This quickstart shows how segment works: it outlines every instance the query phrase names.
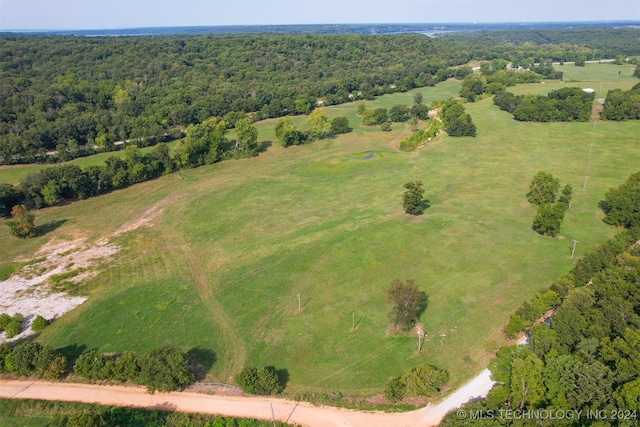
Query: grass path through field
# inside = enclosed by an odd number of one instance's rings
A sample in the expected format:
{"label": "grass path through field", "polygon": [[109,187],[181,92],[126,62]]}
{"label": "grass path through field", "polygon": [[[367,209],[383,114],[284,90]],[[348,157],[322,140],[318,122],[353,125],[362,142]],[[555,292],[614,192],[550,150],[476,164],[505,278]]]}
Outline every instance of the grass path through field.
{"label": "grass path through field", "polygon": [[180,253],[175,255],[184,259],[186,263],[184,270],[200,297],[207,305],[212,319],[219,328],[223,340],[222,356],[217,360],[219,376],[224,379],[231,379],[242,367],[246,359],[246,349],[243,341],[237,334],[229,318],[225,312],[224,308],[216,298],[212,287],[207,283],[207,279],[202,266],[201,260],[181,235],[176,232],[176,227],[169,226],[162,229],[166,242],[170,242],[170,250]]}

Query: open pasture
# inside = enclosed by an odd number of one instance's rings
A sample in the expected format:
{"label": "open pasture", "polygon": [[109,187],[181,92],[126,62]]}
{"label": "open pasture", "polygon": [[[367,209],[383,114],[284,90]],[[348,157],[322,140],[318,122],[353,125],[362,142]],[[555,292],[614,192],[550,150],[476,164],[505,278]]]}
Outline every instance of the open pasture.
{"label": "open pasture", "polygon": [[[19,256],[29,258],[44,241],[82,236],[90,241],[113,235],[124,222],[143,216],[153,206],[162,205],[162,213],[151,228],[140,228],[113,239],[122,249],[103,272],[83,285],[90,300],[46,329],[39,339],[71,354],[83,349],[144,351],[165,343],[193,350],[214,379],[226,382],[245,364],[283,368],[289,372],[288,391],[323,390],[363,395],[379,392],[388,377],[400,375],[405,368],[427,363],[450,370],[452,384],[459,384],[484,367],[505,339],[501,331],[513,310],[572,267],[571,239],[578,239],[577,256],[614,235],[615,229],[604,224],[598,204],[605,192],[638,170],[640,122],[558,123],[519,123],[486,99],[466,106],[478,129],[477,138],[442,137],[418,151],[407,153],[393,150],[389,143],[404,130],[395,123],[392,133],[361,127],[354,103],[325,109],[330,116],[347,115],[354,129],[352,133],[285,150],[275,142],[272,119],[258,124],[261,140],[273,143],[260,157],[187,170],[92,199],[36,212],[37,222],[66,221],[51,234],[15,244],[0,254],[0,266]],[[561,229],[561,238],[542,237],[530,230],[535,210],[525,199],[530,179],[540,170],[548,171],[574,187],[574,200]],[[418,355],[416,336],[388,336],[386,289],[393,278],[413,279],[428,297],[428,307],[419,319],[427,333],[427,341]],[[407,217],[401,207],[402,184],[413,179],[423,180],[430,206],[420,217]],[[422,90],[426,102],[458,94],[459,83],[446,83]],[[412,93],[390,95],[367,103],[368,108],[412,103]],[[535,90],[552,85],[523,85],[509,90]],[[0,240],[10,240],[6,226],[1,228]]]}

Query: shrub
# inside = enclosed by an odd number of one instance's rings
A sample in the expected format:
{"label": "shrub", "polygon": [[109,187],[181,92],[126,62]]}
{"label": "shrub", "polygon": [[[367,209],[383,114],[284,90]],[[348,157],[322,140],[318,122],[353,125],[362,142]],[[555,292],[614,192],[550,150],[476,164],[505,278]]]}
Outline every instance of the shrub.
{"label": "shrub", "polygon": [[15,313],[11,318],[9,322],[5,328],[6,338],[10,339],[21,333],[22,329],[22,326],[24,319],[23,315],[19,313]]}
{"label": "shrub", "polygon": [[259,369],[253,366],[246,366],[236,375],[235,380],[242,391],[249,394],[266,395],[278,394],[282,390],[282,385],[279,380],[278,373],[274,367],[270,366]]}
{"label": "shrub", "polygon": [[140,383],[146,385],[148,393],[154,393],[155,391],[166,392],[175,390],[185,386],[193,380],[193,376],[189,370],[185,356],[178,348],[172,347],[162,347],[153,350],[145,357],[140,360],[140,373],[139,377]]}
{"label": "shrub", "polygon": [[44,329],[48,324],[49,322],[41,316],[39,315],[37,316],[36,316],[31,325],[31,330],[36,331],[40,331]]}
{"label": "shrub", "polygon": [[90,350],[80,355],[76,361],[73,368],[75,375],[88,379],[105,379],[106,367],[109,360],[105,355],[101,354],[96,350]]}
{"label": "shrub", "polygon": [[0,345],[0,373],[3,373],[8,371],[7,366],[5,362],[5,358],[11,353],[11,348],[7,345]]}
{"label": "shrub", "polygon": [[331,132],[338,134],[343,134],[348,133],[352,131],[347,117],[341,117],[335,117],[331,122]]}
{"label": "shrub", "polygon": [[57,380],[64,372],[66,365],[66,359],[61,355],[48,346],[44,346],[39,343],[29,342],[17,344],[13,349],[7,346],[0,347],[0,372],[8,371],[13,373],[18,376],[25,376],[36,375],[51,380]]}
{"label": "shrub", "polygon": [[411,369],[403,375],[402,379],[406,384],[406,393],[413,396],[430,396],[440,391],[449,379],[448,372],[428,365],[424,365]]}
{"label": "shrub", "polygon": [[405,397],[406,393],[406,384],[402,377],[396,377],[391,379],[386,383],[384,393],[385,398],[390,402],[395,403],[401,401]]}
{"label": "shrub", "polygon": [[10,322],[12,317],[5,313],[1,313],[3,314],[0,314],[0,332],[4,331]]}
{"label": "shrub", "polygon": [[130,381],[135,383],[138,382],[141,370],[141,359],[139,355],[133,352],[123,352],[115,361],[113,371],[113,378],[118,381]]}

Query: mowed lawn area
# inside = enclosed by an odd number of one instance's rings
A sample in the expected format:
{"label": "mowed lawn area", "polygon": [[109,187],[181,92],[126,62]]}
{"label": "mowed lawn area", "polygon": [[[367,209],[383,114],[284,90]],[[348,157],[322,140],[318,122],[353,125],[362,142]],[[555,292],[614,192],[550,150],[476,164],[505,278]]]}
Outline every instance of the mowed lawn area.
{"label": "mowed lawn area", "polygon": [[[466,106],[478,129],[477,138],[440,137],[422,149],[408,153],[392,150],[390,142],[407,130],[395,123],[391,132],[361,127],[354,103],[325,109],[330,116],[347,115],[355,132],[303,146],[284,149],[275,142],[272,119],[258,124],[261,140],[273,143],[260,157],[188,170],[93,199],[36,212],[38,222],[67,221],[50,234],[26,242],[18,241],[0,255],[0,266],[19,256],[28,259],[47,240],[80,237],[92,241],[111,234],[130,218],[138,218],[158,201],[165,209],[153,228],[141,228],[114,239],[123,249],[101,274],[84,285],[90,301],[53,323],[38,339],[70,353],[93,348],[103,351],[146,350],[166,343],[195,351],[214,379],[227,382],[244,365],[272,365],[289,371],[288,393],[304,390],[322,390],[364,395],[379,392],[388,378],[400,375],[405,368],[427,363],[450,370],[452,385],[460,384],[484,367],[505,340],[502,330],[513,310],[571,268],[571,239],[578,239],[577,257],[614,235],[615,229],[604,224],[598,203],[609,188],[620,184],[638,170],[640,122],[556,123],[518,123],[486,99]],[[573,208],[567,212],[560,238],[541,237],[530,229],[535,212],[525,198],[531,178],[542,169],[574,187]],[[428,339],[418,355],[416,336],[387,336],[388,305],[384,292],[393,278],[412,279],[428,296],[428,307],[420,318]],[[386,96],[366,104],[370,108],[412,102],[413,92],[423,92],[426,103],[458,94],[459,82],[449,82],[430,88]],[[400,204],[404,182],[422,179],[430,206],[419,218],[405,215]],[[7,227],[1,227],[0,240],[9,241]],[[529,85],[532,92],[551,85]]]}

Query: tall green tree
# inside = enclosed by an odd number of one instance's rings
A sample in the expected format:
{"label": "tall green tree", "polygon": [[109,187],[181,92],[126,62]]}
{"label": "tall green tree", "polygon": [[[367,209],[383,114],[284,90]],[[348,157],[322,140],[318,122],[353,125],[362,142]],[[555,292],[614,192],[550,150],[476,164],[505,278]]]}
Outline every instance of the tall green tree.
{"label": "tall green tree", "polygon": [[630,228],[635,226],[640,225],[640,172],[636,172],[629,177],[625,183],[616,188],[611,188],[605,195],[605,200],[600,204],[606,215],[603,221],[609,224],[622,226]]}
{"label": "tall green tree", "polygon": [[405,105],[400,104],[398,105],[394,105],[389,111],[389,120],[393,122],[406,122],[410,117],[410,111],[409,107]]}
{"label": "tall green tree", "polygon": [[411,328],[417,320],[418,316],[426,307],[426,296],[423,292],[419,291],[417,286],[411,278],[404,283],[398,279],[394,279],[391,284],[390,288],[386,292],[388,298],[392,305],[391,311],[389,312],[388,316],[394,328],[401,330],[407,330]]}
{"label": "tall green tree", "polygon": [[292,117],[286,116],[279,119],[276,123],[275,128],[275,132],[276,136],[286,148],[287,145],[286,142],[286,135],[291,132],[297,130],[296,126],[294,125]]}
{"label": "tall green tree", "polygon": [[538,206],[537,212],[533,222],[533,227],[537,233],[544,235],[553,236],[559,234],[561,225],[567,208],[565,204],[559,202],[552,204],[543,204]]}
{"label": "tall green tree", "polygon": [[529,202],[536,205],[540,205],[554,203],[560,186],[559,179],[555,178],[552,174],[543,171],[539,171],[532,180],[529,186],[529,191],[527,194],[527,198]]}
{"label": "tall green tree", "polygon": [[315,138],[321,138],[325,137],[330,127],[330,121],[323,108],[316,108],[308,117],[308,123],[310,127],[310,134]]}
{"label": "tall green tree", "polygon": [[335,134],[343,134],[351,132],[352,128],[350,126],[348,118],[343,116],[339,116],[332,119],[330,129]]}
{"label": "tall green tree", "polygon": [[403,193],[403,206],[406,213],[412,215],[421,215],[424,211],[423,194],[424,196],[423,182],[419,181],[414,181],[405,183],[404,186],[407,190]]}
{"label": "tall green tree", "polygon": [[246,118],[236,121],[235,127],[237,134],[237,147],[236,149],[237,157],[251,157],[257,155],[259,150],[258,141],[258,131],[250,118]]}
{"label": "tall green tree", "polygon": [[513,402],[520,410],[527,406],[534,407],[542,400],[545,395],[546,391],[543,380],[543,372],[544,364],[535,354],[529,354],[525,359],[517,358],[512,361],[511,379],[510,383]]}

